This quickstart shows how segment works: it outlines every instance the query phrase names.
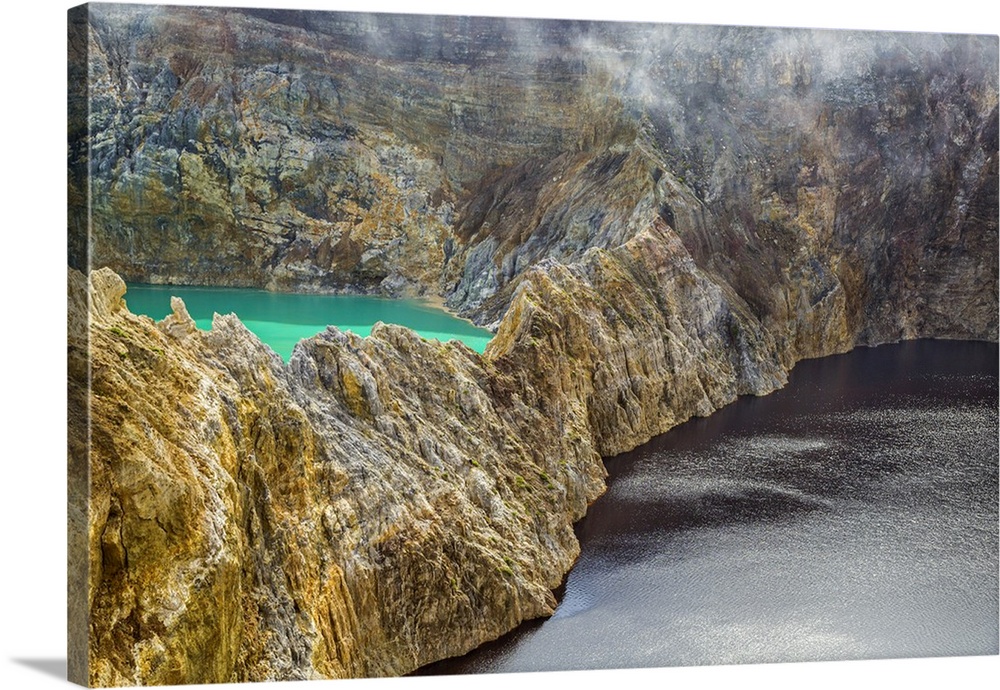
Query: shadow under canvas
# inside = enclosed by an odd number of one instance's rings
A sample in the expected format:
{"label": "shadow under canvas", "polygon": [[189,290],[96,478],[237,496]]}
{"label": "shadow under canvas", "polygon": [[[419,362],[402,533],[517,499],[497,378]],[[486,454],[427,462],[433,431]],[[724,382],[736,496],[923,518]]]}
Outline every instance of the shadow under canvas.
{"label": "shadow under canvas", "polygon": [[66,658],[12,658],[14,662],[37,671],[44,674],[65,680],[67,677],[67,662]]}

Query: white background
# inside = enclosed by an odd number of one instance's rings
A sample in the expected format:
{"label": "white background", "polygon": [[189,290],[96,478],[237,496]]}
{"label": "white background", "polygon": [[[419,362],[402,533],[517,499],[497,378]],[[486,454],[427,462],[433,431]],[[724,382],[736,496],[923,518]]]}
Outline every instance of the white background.
{"label": "white background", "polygon": [[[65,685],[65,338],[65,32],[67,3],[7,3],[3,17],[0,162],[3,195],[0,312],[3,375],[0,399],[3,438],[0,455],[0,547],[2,644],[0,648],[0,688],[47,688]],[[651,3],[647,0],[616,0],[607,3],[530,0],[478,3],[441,0],[420,0],[411,4],[378,0],[250,0],[243,2],[221,1],[190,4],[284,7],[302,9],[386,11],[783,26],[931,31],[998,34],[998,13],[993,0],[953,0],[946,2],[880,2],[872,0],[726,2],[719,0]],[[517,685],[530,690],[558,684],[702,687],[959,687],[993,687],[1000,678],[1000,656],[965,659],[934,659],[731,667],[719,667],[552,674],[315,682],[308,688],[453,688],[474,686],[489,689]],[[265,687],[303,689],[301,684],[277,683]],[[243,684],[233,687],[258,689],[266,686]]]}

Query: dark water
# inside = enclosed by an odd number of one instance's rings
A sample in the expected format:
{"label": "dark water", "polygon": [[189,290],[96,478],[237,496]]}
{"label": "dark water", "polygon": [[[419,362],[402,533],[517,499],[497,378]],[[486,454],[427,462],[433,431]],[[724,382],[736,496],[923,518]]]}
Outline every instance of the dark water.
{"label": "dark water", "polygon": [[422,673],[497,672],[998,654],[998,348],[990,344],[920,341],[876,348],[798,364],[787,387],[767,397],[742,399],[708,418],[689,422],[635,451],[609,460],[610,487],[578,527],[583,553],[567,579],[561,602],[552,619],[532,623],[466,656],[427,667]]}
{"label": "dark water", "polygon": [[128,307],[133,313],[147,315],[159,321],[171,312],[170,296],[179,296],[200,329],[210,329],[214,313],[235,313],[246,326],[287,361],[295,344],[301,339],[311,337],[331,324],[364,337],[370,334],[372,326],[378,321],[407,326],[423,337],[443,341],[458,339],[481,354],[492,337],[492,333],[421,301],[388,299],[367,296],[279,293],[248,289],[130,284],[125,297]]}

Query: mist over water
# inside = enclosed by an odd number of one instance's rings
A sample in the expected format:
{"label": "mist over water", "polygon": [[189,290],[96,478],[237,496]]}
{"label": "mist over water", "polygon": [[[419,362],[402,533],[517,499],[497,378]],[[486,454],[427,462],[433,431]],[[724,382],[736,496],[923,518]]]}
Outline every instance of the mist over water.
{"label": "mist over water", "polygon": [[182,297],[189,313],[200,329],[211,329],[213,314],[235,313],[247,328],[254,333],[287,361],[296,343],[301,339],[312,337],[331,325],[363,337],[369,335],[373,326],[379,321],[409,327],[425,338],[442,341],[459,340],[481,354],[494,334],[421,301],[389,299],[368,296],[277,293],[249,289],[131,284],[125,296],[127,305],[133,313],[146,315],[159,320],[171,313],[170,296]]}
{"label": "mist over water", "polygon": [[786,388],[767,397],[742,399],[708,418],[688,422],[633,452],[608,460],[609,489],[577,527],[583,553],[566,581],[561,603],[551,619],[533,623],[464,657],[426,667],[424,673],[495,672],[996,654],[998,650],[998,429],[997,346],[992,344],[918,341],[799,363]]}

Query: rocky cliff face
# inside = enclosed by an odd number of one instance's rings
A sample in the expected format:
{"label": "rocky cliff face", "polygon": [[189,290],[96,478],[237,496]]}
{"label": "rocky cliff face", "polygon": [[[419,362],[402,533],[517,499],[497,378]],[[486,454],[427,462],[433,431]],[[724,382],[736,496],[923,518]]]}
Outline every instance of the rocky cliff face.
{"label": "rocky cliff face", "polygon": [[[127,312],[122,281],[104,270],[90,280],[91,418],[88,600],[91,620],[89,681],[97,685],[150,684],[401,674],[442,656],[460,653],[526,619],[550,613],[555,602],[551,593],[578,553],[571,526],[602,489],[603,466],[580,421],[548,416],[524,402],[529,391],[464,345],[428,343],[403,328],[385,326],[364,340],[331,329],[300,346],[287,366],[233,317],[219,317],[210,332],[197,331],[178,300],[174,314],[159,324]],[[85,305],[86,280],[71,275],[76,309]],[[74,338],[70,349],[75,356],[84,343]]]}
{"label": "rocky cliff face", "polygon": [[494,638],[526,619],[552,613],[555,589],[579,552],[572,525],[603,490],[602,454],[619,453],[695,414],[707,414],[742,393],[766,393],[785,380],[773,343],[738,303],[699,271],[675,234],[659,223],[616,251],[594,250],[578,265],[547,264],[529,273],[486,357],[459,344],[427,342],[403,327],[381,326],[365,339],[331,329],[299,344],[287,366],[233,316],[217,317],[210,331],[198,331],[177,298],[173,314],[160,323],[127,312],[124,282],[108,269],[70,276],[71,323],[87,325],[70,333],[71,399],[89,399],[90,445],[74,449],[75,472],[89,467],[89,510],[85,517],[89,576],[83,592],[90,618],[87,682],[97,685],[156,684],[402,674]]}
{"label": "rocky cliff face", "polygon": [[89,250],[74,246],[71,266],[107,265],[131,280],[441,296],[465,315],[496,327],[525,271],[545,258],[575,262],[590,247],[615,248],[660,217],[681,236],[698,265],[728,282],[780,340],[788,358],[822,354],[823,322],[841,300],[849,306],[839,342],[879,342],[918,335],[996,338],[997,73],[995,37],[788,30],[491,19],[96,5],[76,48],[89,59],[90,114],[88,148],[75,147],[70,194],[82,197],[90,152],[92,228]]}
{"label": "rocky cliff face", "polygon": [[[603,488],[602,456],[616,454],[745,394],[764,394],[782,385],[796,360],[905,337],[997,338],[997,38],[758,30],[97,5],[71,25],[71,63],[90,88],[70,95],[70,438],[71,630],[89,629],[86,647],[70,652],[75,678],[101,686],[400,674],[494,638],[523,620],[551,613],[555,588],[578,553],[571,526]],[[365,340],[331,329],[299,344],[287,366],[231,315],[197,331],[180,301],[160,324],[129,313],[120,276],[143,281],[434,295],[497,332],[484,356],[386,325]]]}

